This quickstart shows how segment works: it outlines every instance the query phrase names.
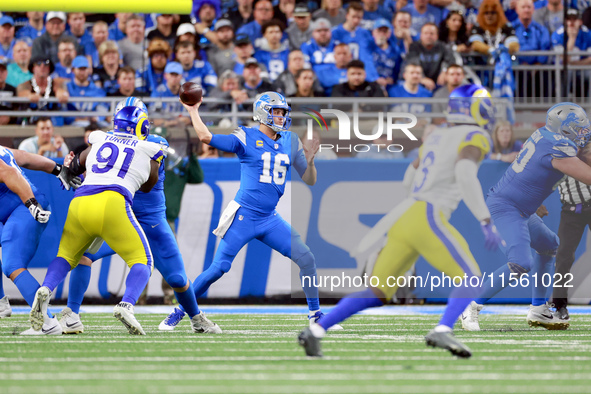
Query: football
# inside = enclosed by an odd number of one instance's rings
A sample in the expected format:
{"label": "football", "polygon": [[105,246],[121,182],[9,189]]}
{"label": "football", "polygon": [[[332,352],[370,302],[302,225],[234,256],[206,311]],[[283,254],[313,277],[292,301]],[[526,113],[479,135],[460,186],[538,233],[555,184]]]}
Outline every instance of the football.
{"label": "football", "polygon": [[188,105],[195,105],[201,100],[202,96],[202,89],[200,85],[196,83],[192,82],[185,82],[181,87],[179,93],[180,100],[184,103]]}

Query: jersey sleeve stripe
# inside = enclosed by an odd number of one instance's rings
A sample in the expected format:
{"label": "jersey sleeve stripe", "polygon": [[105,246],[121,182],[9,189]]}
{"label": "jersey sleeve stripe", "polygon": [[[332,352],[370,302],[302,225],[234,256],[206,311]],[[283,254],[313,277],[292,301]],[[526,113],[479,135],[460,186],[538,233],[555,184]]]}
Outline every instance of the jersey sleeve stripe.
{"label": "jersey sleeve stripe", "polygon": [[164,154],[162,150],[160,150],[150,159],[159,162],[164,158]]}
{"label": "jersey sleeve stripe", "polygon": [[246,140],[246,136],[244,130],[240,128],[237,128],[233,133],[234,136],[237,137],[240,142],[245,146],[247,145]]}

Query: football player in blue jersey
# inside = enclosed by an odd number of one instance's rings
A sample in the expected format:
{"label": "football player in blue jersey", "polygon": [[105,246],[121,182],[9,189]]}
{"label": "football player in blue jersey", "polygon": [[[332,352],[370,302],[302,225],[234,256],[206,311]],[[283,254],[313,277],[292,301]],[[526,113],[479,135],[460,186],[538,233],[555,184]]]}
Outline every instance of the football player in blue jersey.
{"label": "football player in blue jersey", "polygon": [[[501,235],[507,244],[506,252],[507,260],[483,285],[483,291],[479,298],[471,302],[462,316],[462,325],[466,330],[479,331],[478,314],[484,304],[504,287],[528,273],[532,288],[532,302],[527,317],[529,326],[540,326],[552,330],[568,328],[569,323],[554,316],[549,309],[546,296],[548,288],[544,284],[543,278],[550,274],[559,241],[558,237],[544,225],[540,217],[535,214],[536,210],[563,180],[566,174],[586,184],[591,185],[591,168],[577,156],[579,150],[585,147],[591,138],[590,122],[583,108],[576,104],[565,102],[552,107],[547,111],[546,125],[535,131],[525,144],[517,157],[497,184],[488,193],[487,203],[493,219]],[[531,247],[537,252],[532,257]]]}
{"label": "football player in blue jersey", "polygon": [[[182,258],[174,235],[166,219],[166,209],[163,184],[164,180],[165,164],[160,164],[158,181],[151,191],[147,193],[137,191],[133,200],[133,211],[147,238],[152,250],[154,265],[174,291],[177,299],[191,317],[191,323],[194,332],[203,333],[221,333],[219,326],[207,319],[203,313],[199,311],[195,296],[186,275]],[[84,328],[79,315],[79,310],[90,281],[92,262],[115,254],[112,248],[105,243],[94,254],[87,251],[81,259],[77,267],[73,269],[71,273],[67,307],[62,311],[60,321],[64,334],[75,334],[82,333]],[[114,116],[124,107],[133,106],[140,108],[147,114],[147,108],[139,98],[130,97],[125,100],[119,102],[115,110]],[[168,142],[162,137],[150,134],[146,140],[157,143],[168,147]]]}
{"label": "football player in blue jersey", "polygon": [[[298,136],[288,130],[291,123],[290,108],[282,95],[275,92],[264,92],[257,96],[254,105],[254,120],[260,123],[259,128],[239,127],[230,135],[215,135],[210,132],[201,119],[198,110],[201,102],[193,106],[184,105],[191,117],[194,128],[200,140],[222,151],[236,153],[241,162],[241,181],[238,193],[221,215],[218,227],[214,231],[221,239],[212,263],[194,282],[193,289],[197,298],[204,294],[211,285],[229,271],[235,257],[242,248],[252,240],[257,239],[294,261],[300,267],[300,277],[316,278],[316,268],[314,256],[298,234],[274,209],[284,192],[289,167],[293,166],[307,185],[314,185],[317,178],[314,157],[319,147],[318,139],[304,146]],[[320,309],[318,297],[318,288],[308,280],[302,280],[303,289],[308,303],[310,324],[314,322],[323,315]],[[163,323],[173,328],[177,325],[184,315],[182,309],[176,308]]]}
{"label": "football player in blue jersey", "polygon": [[[58,176],[65,188],[69,189],[72,179],[66,177],[64,167],[45,157],[20,150],[15,150],[0,146],[0,199],[2,203],[0,207],[0,222],[3,226],[1,235],[2,253],[2,272],[11,279],[29,305],[33,304],[35,293],[40,285],[27,269],[37,249],[41,235],[45,229],[51,213],[48,201],[37,189],[22,172],[21,168],[42,171]],[[52,319],[53,324],[46,328],[49,334],[62,334],[56,319]],[[2,305],[3,317],[9,316],[10,307],[2,291]]]}

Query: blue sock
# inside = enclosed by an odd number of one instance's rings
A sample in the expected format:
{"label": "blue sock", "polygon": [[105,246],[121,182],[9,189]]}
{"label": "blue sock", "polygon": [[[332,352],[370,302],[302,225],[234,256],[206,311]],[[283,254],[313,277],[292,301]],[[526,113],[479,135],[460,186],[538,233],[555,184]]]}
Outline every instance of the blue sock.
{"label": "blue sock", "polygon": [[332,326],[367,308],[373,307],[382,306],[383,302],[378,298],[376,296],[370,288],[361,292],[355,293],[342,299],[331,312],[325,315],[318,320],[318,324],[326,330]]}
{"label": "blue sock", "polygon": [[[319,302],[319,294],[317,286],[314,286],[314,281],[317,276],[315,266],[314,265],[312,269],[300,269],[300,274],[299,272],[300,280],[304,293],[306,296],[308,307],[310,311],[315,311],[320,309]],[[309,278],[313,280],[302,280],[303,277]]]}
{"label": "blue sock", "polygon": [[182,292],[176,292],[175,290],[175,295],[183,311],[184,311],[188,314],[190,318],[200,313],[196,299],[190,281],[189,283],[189,287],[186,291]]}
{"label": "blue sock", "polygon": [[67,305],[74,313],[78,314],[86,291],[87,291],[90,282],[91,274],[91,267],[86,265],[79,265],[72,270],[70,275],[68,299]]}
{"label": "blue sock", "polygon": [[29,306],[33,304],[37,290],[41,287],[37,281],[30,273],[28,270],[22,272],[15,278],[14,283]]}
{"label": "blue sock", "polygon": [[[545,255],[541,255],[537,253],[534,253],[534,265],[529,279],[532,281],[532,305],[537,306],[545,304],[547,301],[546,295],[548,288],[544,286],[544,283],[552,285],[553,278],[552,275],[553,262],[554,256]],[[533,280],[535,274],[537,274],[537,280]]]}
{"label": "blue sock", "polygon": [[65,259],[60,257],[56,257],[50,264],[48,267],[46,275],[42,285],[47,287],[53,292],[56,287],[64,280],[71,269],[70,265]]}
{"label": "blue sock", "polygon": [[126,280],[126,289],[123,296],[122,301],[123,302],[131,303],[132,305],[136,304],[137,300],[147,285],[151,274],[151,270],[147,265],[143,264],[134,264],[131,268]]}
{"label": "blue sock", "polygon": [[4,276],[2,272],[2,263],[0,260],[0,298],[3,298],[5,295],[3,285],[3,276]]}
{"label": "blue sock", "polygon": [[[475,301],[476,303],[481,304],[486,303],[489,299],[493,297],[505,287],[508,285],[511,272],[512,272],[507,264],[503,264],[502,266],[493,273],[492,286],[490,275],[487,275],[487,278],[483,284],[479,296]],[[504,274],[504,281],[502,279]],[[502,286],[504,282],[504,286]]]}
{"label": "blue sock", "polygon": [[467,287],[460,286],[453,289],[449,296],[447,306],[441,319],[439,324],[453,329],[455,323],[463,312],[480,290],[479,288]]}

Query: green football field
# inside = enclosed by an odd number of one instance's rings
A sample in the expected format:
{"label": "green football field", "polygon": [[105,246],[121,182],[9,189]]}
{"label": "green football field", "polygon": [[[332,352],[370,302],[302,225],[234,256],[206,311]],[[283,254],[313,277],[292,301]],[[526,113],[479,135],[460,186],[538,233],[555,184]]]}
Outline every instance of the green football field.
{"label": "green football field", "polygon": [[165,333],[156,330],[164,314],[137,314],[148,336],[130,336],[119,322],[107,313],[86,313],[81,316],[86,328],[85,334],[54,337],[25,337],[14,335],[27,328],[28,315],[20,314],[0,321],[0,393],[7,393],[587,393],[591,392],[591,314],[580,314],[571,316],[571,329],[562,332],[528,328],[523,315],[491,314],[481,316],[482,332],[470,333],[458,329],[456,335],[475,352],[471,359],[457,359],[444,350],[426,348],[422,337],[438,320],[437,315],[422,314],[397,316],[365,315],[355,317],[344,323],[345,330],[329,334],[323,341],[325,359],[308,359],[296,342],[297,333],[307,322],[304,315],[296,314],[209,314],[223,328],[224,334],[215,336],[192,334],[186,318],[175,332]]}

